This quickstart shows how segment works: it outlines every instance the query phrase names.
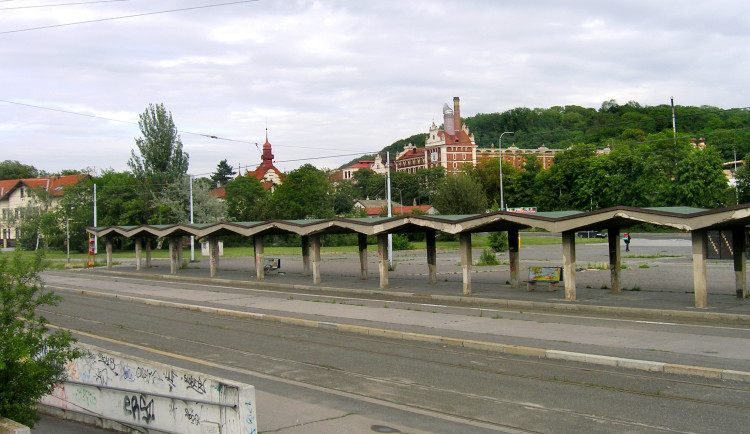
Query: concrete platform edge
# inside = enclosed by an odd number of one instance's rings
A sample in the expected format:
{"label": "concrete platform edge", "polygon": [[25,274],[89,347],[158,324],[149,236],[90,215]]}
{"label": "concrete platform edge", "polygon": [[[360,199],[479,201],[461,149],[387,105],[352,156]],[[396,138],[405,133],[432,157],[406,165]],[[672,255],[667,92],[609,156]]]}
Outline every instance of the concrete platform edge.
{"label": "concrete platform edge", "polygon": [[95,291],[86,290],[58,289],[62,291],[105,297],[116,298],[153,305],[183,309],[251,319],[271,321],[307,327],[333,329],[343,332],[367,335],[399,340],[408,340],[488,351],[528,357],[568,361],[652,372],[738,381],[750,383],[750,372],[686,365],[673,364],[600,355],[521,346],[456,338],[371,327],[305,319],[276,315],[271,315],[196,305]]}

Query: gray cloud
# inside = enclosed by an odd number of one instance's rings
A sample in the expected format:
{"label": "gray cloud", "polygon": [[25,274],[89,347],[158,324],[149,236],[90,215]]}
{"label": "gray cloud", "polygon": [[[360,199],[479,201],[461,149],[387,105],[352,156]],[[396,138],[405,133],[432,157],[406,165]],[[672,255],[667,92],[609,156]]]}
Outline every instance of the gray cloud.
{"label": "gray cloud", "polygon": [[[263,144],[266,125],[278,161],[376,150],[406,136],[426,131],[433,118],[439,123],[441,105],[460,95],[463,115],[504,111],[518,106],[541,107],[573,104],[598,108],[604,100],[637,101],[646,105],[665,104],[673,94],[680,105],[708,104],[728,108],[748,105],[741,91],[748,73],[750,15],[738,0],[706,3],[551,1],[505,3],[493,1],[279,1],[265,0],[252,3],[0,35],[4,93],[0,98],[134,122],[149,103],[165,103],[182,131],[203,133]],[[49,171],[88,167],[124,169],[139,130],[135,126],[0,103],[0,142],[4,156]],[[134,2],[4,11],[0,15],[0,31],[208,4],[210,0]],[[260,154],[253,144],[215,140],[183,133],[184,148],[191,156],[190,173],[211,173],[220,159],[228,158],[230,164],[255,165]],[[332,157],[311,163],[334,168],[352,157]],[[278,163],[282,170],[291,170],[303,162]]]}

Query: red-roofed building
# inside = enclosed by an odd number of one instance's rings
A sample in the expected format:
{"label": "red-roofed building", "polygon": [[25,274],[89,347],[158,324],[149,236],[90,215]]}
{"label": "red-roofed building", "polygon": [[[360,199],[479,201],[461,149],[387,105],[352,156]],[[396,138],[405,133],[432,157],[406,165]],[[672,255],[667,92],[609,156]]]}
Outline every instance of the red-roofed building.
{"label": "red-roofed building", "polygon": [[372,170],[376,173],[383,175],[387,173],[387,167],[383,162],[381,157],[378,153],[374,160],[361,160],[341,170],[341,176],[336,179],[348,180],[352,180],[355,172],[362,169],[368,169]]}
{"label": "red-roofed building", "polygon": [[264,187],[264,189],[273,191],[276,186],[282,184],[284,176],[282,172],[275,167],[273,163],[274,156],[272,152],[272,148],[267,136],[266,134],[266,140],[263,146],[262,161],[260,165],[253,171],[246,171],[245,176],[255,177]]}
{"label": "red-roofed building", "polygon": [[[260,165],[253,171],[246,171],[244,175],[240,172],[237,177],[245,176],[254,177],[263,185],[264,189],[273,191],[277,185],[282,184],[284,175],[281,171],[274,166],[273,162],[274,156],[272,152],[272,148],[266,133],[266,140],[263,146],[262,160]],[[212,190],[208,195],[212,197],[224,198],[226,194],[225,186],[221,186]]]}
{"label": "red-roofed building", "polygon": [[39,189],[50,193],[50,208],[56,207],[64,192],[64,187],[76,184],[90,175],[66,175],[68,176],[5,180],[0,181],[0,226],[2,230],[2,248],[15,247],[20,234],[18,223],[33,205],[34,190]]}
{"label": "red-roofed building", "polygon": [[444,120],[444,129],[440,131],[434,121],[431,126],[423,148],[418,148],[410,144],[406,146],[402,152],[398,154],[395,162],[396,170],[413,173],[420,169],[444,167],[447,173],[454,173],[462,170],[466,164],[476,166],[476,152],[477,146],[473,136],[466,125],[461,125],[459,97],[455,97],[453,110],[446,103],[443,108]]}

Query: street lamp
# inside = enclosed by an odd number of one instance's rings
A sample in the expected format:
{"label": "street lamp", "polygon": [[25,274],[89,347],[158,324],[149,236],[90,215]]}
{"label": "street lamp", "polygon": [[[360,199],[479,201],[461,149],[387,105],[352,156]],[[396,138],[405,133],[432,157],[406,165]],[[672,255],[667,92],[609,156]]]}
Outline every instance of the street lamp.
{"label": "street lamp", "polygon": [[403,214],[403,205],[404,207],[403,201],[402,190],[398,188],[392,187],[392,189],[398,190],[400,197],[400,210],[399,215]]}
{"label": "street lamp", "polygon": [[500,205],[500,209],[504,211],[505,210],[504,201],[503,184],[502,161],[502,138],[504,134],[514,134],[514,132],[508,131],[501,133],[499,140],[499,153],[500,175],[500,197],[501,201]]}

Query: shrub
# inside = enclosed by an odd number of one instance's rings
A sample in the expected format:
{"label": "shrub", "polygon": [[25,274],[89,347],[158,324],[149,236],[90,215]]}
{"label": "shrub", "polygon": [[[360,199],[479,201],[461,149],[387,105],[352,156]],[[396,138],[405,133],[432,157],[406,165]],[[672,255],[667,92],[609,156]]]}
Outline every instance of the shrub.
{"label": "shrub", "polygon": [[503,252],[508,250],[509,246],[508,237],[507,232],[491,232],[489,238],[489,244],[494,252]]}
{"label": "shrub", "polygon": [[410,250],[414,248],[414,247],[409,241],[408,237],[404,234],[393,234],[392,239],[392,246],[394,250]]}
{"label": "shrub", "polygon": [[493,250],[491,249],[484,249],[476,265],[481,266],[486,266],[499,265],[499,261],[497,259]]}

